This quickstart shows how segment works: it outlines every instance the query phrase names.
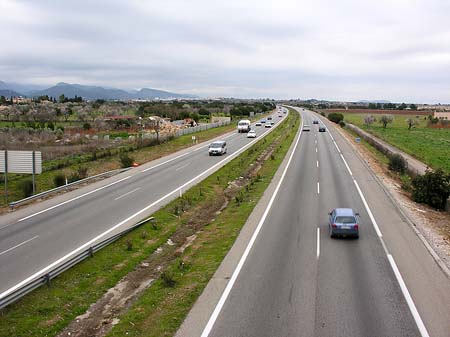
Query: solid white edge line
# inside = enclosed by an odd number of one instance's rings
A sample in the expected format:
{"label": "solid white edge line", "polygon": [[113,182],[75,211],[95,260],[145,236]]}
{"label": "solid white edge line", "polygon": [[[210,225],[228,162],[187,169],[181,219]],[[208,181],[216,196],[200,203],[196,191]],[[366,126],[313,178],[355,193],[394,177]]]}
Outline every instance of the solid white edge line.
{"label": "solid white edge line", "polygon": [[234,284],[257,237],[266,219],[286,174],[292,160],[294,154],[298,145],[302,133],[303,125],[303,117],[298,137],[288,161],[280,179],[270,200],[251,238],[228,283],[220,298],[201,335],[201,337],[208,337],[214,325],[217,318],[220,313],[225,302]]}
{"label": "solid white edge line", "polygon": [[394,259],[391,254],[387,254],[388,259],[393,270],[402,292],[405,298],[413,317],[415,321],[419,331],[422,337],[429,337],[428,332],[422,320],[418,311],[410,294],[405,283],[397,266]]}
{"label": "solid white edge line", "polygon": [[317,259],[319,259],[320,253],[320,229],[318,226],[317,231],[317,249],[316,256],[317,254]]}
{"label": "solid white edge line", "polygon": [[370,208],[359,186],[359,185],[355,179],[353,179],[353,181],[357,189],[361,199],[362,200],[368,214],[375,230],[379,238],[383,237],[381,232]]}
{"label": "solid white edge line", "polygon": [[38,235],[35,236],[23,242],[18,244],[13,247],[10,248],[0,253],[0,256],[19,247],[39,237]]}
{"label": "solid white edge line", "polygon": [[124,194],[120,196],[115,198],[114,200],[116,201],[121,199],[122,198],[135,192],[139,190],[141,188],[139,187],[137,188],[135,188],[135,189]]}
{"label": "solid white edge line", "polygon": [[[157,200],[134,214],[128,217],[120,222],[87,242],[48,265],[7,290],[0,294],[0,299],[15,291],[32,280],[44,274],[60,263],[73,256],[84,249],[88,248],[92,244],[105,236],[124,224],[156,205],[173,194],[176,193],[210,171],[214,169],[226,161],[230,161],[262,138],[257,138],[247,144],[237,151],[209,168],[190,180]],[[105,188],[131,177],[129,176],[125,178],[103,187],[101,188]],[[89,192],[93,194],[96,190]],[[264,134],[268,134],[272,131],[269,131]],[[270,130],[276,129],[274,128]],[[82,197],[80,196],[76,198]],[[77,199],[75,198],[71,200]]]}
{"label": "solid white edge line", "polygon": [[128,176],[121,179],[104,186],[100,187],[96,189],[81,195],[65,201],[56,205],[52,206],[48,208],[35,213],[20,219],[16,222],[20,222],[46,212],[50,210],[54,209],[63,205],[79,199],[86,196],[96,192],[114,185],[123,181],[130,178],[132,176]]}

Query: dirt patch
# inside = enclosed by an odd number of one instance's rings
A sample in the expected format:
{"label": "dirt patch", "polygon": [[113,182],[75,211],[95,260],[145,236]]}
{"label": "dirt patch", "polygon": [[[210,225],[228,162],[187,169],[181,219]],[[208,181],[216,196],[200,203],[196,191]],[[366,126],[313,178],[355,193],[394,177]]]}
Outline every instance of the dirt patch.
{"label": "dirt patch", "polygon": [[[73,320],[58,336],[105,336],[119,320],[119,316],[126,312],[139,297],[156,279],[160,278],[162,274],[167,268],[172,263],[189,247],[195,249],[201,247],[194,244],[198,234],[206,226],[215,220],[215,218],[239,193],[245,187],[256,177],[264,161],[269,159],[280,142],[279,137],[261,153],[252,165],[251,164],[242,176],[228,183],[225,189],[216,186],[214,197],[198,205],[192,205],[190,200],[181,197],[174,206],[174,213],[178,213],[182,218],[175,233],[149,257],[140,263],[138,267],[127,275],[105,294],[82,315]],[[120,268],[125,264],[119,264],[114,268]]]}
{"label": "dirt patch", "polygon": [[377,176],[384,186],[390,193],[419,231],[426,239],[431,246],[449,269],[450,267],[450,215],[445,212],[439,212],[426,205],[417,203],[411,200],[409,193],[402,189],[400,179],[389,171],[386,166],[381,163],[368,149],[355,142],[354,138],[346,132],[338,129],[338,131],[351,143],[353,147],[361,156],[372,170]]}
{"label": "dirt patch", "polygon": [[49,327],[53,325],[62,319],[63,318],[59,315],[56,315],[55,317],[51,319],[40,323],[40,326],[45,327]]}

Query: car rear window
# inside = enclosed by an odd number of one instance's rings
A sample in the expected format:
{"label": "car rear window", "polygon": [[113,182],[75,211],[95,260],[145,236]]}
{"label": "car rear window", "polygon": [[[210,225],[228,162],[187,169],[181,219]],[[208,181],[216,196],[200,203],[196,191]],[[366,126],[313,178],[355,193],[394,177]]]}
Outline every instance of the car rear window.
{"label": "car rear window", "polygon": [[356,221],[354,217],[352,216],[338,216],[337,218],[336,216],[335,222],[338,223],[347,224],[356,223]]}

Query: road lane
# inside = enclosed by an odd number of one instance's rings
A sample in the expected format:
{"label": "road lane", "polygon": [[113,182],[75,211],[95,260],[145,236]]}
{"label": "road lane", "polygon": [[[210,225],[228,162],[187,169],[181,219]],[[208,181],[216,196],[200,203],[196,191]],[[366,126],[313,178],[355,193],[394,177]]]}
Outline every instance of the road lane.
{"label": "road lane", "polygon": [[[419,333],[385,253],[353,182],[333,143],[325,132],[314,137],[313,132],[304,132],[298,149],[279,194],[243,267],[215,323],[209,336],[418,336]],[[352,207],[360,211],[362,232],[360,240],[332,240],[327,234],[327,213],[332,207]],[[320,257],[317,242],[317,227],[321,228]],[[305,124],[313,124],[310,113],[304,113]],[[319,180],[322,190],[320,194],[313,193]],[[318,171],[316,162],[320,162]]]}
{"label": "road lane", "polygon": [[[189,150],[187,155],[176,154],[171,158],[146,168],[139,168],[126,172],[120,183],[113,182],[111,186],[105,185],[95,192],[89,191],[81,197],[79,191],[72,192],[58,199],[63,199],[63,203],[53,202],[44,202],[41,209],[35,205],[30,207],[33,211],[26,209],[17,210],[15,214],[0,217],[0,251],[7,249],[15,242],[38,235],[36,240],[16,251],[12,251],[0,256],[0,294],[8,289],[62,257],[70,253],[93,238],[101,234],[130,216],[139,212],[158,200],[166,198],[156,205],[145,210],[145,214],[150,214],[177,196],[178,193],[168,194],[198,176],[203,179],[214,171],[208,168],[223,165],[218,163],[238,152],[254,139],[247,139],[246,134],[239,134],[235,132],[227,136],[228,154],[221,157],[208,157],[207,145],[201,146],[201,150]],[[256,127],[258,139],[271,130],[263,127]],[[141,218],[126,221],[122,227],[135,223]],[[118,202],[113,199],[131,192],[134,191]],[[191,164],[180,172],[175,169],[184,165]],[[273,116],[276,121],[283,119]],[[71,199],[70,195],[76,195],[75,199]],[[46,210],[48,204],[51,204],[50,209]],[[117,228],[112,234],[122,228]],[[201,174],[209,170],[205,175]]]}

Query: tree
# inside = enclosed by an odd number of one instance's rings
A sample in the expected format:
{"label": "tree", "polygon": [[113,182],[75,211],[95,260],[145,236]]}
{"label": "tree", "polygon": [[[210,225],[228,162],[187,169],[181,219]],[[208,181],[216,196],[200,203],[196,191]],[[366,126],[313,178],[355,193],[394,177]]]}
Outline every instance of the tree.
{"label": "tree", "polygon": [[376,122],[376,118],[375,117],[371,115],[368,115],[364,117],[364,122],[368,128],[369,126],[375,122]]}
{"label": "tree", "polygon": [[411,117],[409,117],[406,121],[408,125],[408,130],[411,130],[412,127],[417,125],[420,123],[417,120]]}
{"label": "tree", "polygon": [[389,115],[383,115],[380,119],[379,121],[383,126],[384,129],[386,129],[387,125],[388,124],[393,122],[393,116]]}
{"label": "tree", "polygon": [[60,103],[64,103],[66,99],[64,94],[61,94],[59,97],[59,101]]}
{"label": "tree", "polygon": [[414,104],[410,104],[410,109],[413,110],[417,110],[417,106]]}

